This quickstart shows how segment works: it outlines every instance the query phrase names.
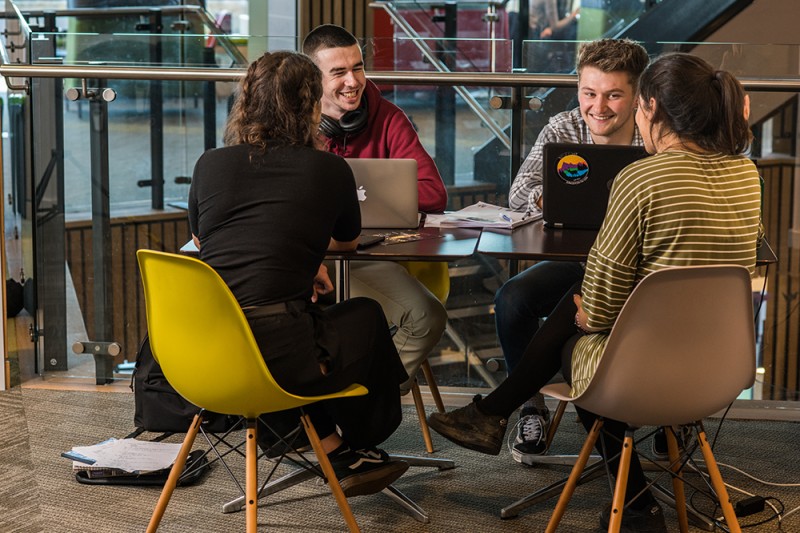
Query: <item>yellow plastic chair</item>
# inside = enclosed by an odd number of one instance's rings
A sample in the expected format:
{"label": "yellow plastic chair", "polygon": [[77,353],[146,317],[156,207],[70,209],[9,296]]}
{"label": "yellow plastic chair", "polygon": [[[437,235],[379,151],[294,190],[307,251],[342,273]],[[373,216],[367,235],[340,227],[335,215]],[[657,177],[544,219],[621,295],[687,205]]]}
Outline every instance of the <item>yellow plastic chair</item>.
{"label": "yellow plastic chair", "polygon": [[[244,417],[246,421],[246,531],[255,533],[257,526],[257,418],[260,414],[296,408],[319,401],[368,394],[365,387],[355,384],[340,392],[315,397],[302,397],[284,391],[271,376],[241,308],[225,283],[210,266],[194,258],[149,250],[138,250],[137,256],[144,287],[147,321],[152,350],[170,384],[187,400],[205,410]],[[301,421],[314,450],[318,462],[350,531],[360,531],[310,418],[301,409]],[[190,426],[146,531],[156,532],[193,444],[202,420],[202,409]]]}
{"label": "yellow plastic chair", "polygon": [[600,416],[589,433],[546,529],[549,533],[555,531],[585,467],[603,425],[603,417],[628,424],[616,479],[608,532],[618,532],[621,526],[630,460],[635,449],[634,431],[641,426],[661,426],[666,432],[676,508],[681,532],[688,532],[688,519],[682,475],[685,465],[692,465],[691,458],[680,452],[673,428],[689,425],[695,432],[714,494],[719,504],[729,532],[740,532],[740,527],[703,427],[702,419],[724,409],[744,390],[752,386],[755,378],[755,342],[751,284],[748,270],[740,265],[669,268],[651,273],[638,284],[625,304],[611,331],[603,356],[589,385],[582,394],[574,397],[565,383],[549,384],[542,388],[543,393],[563,401],[568,401]]}
{"label": "yellow plastic chair", "polygon": [[[450,290],[450,281],[447,262],[440,262],[403,261],[398,263],[407,269],[409,273],[419,281],[445,306]],[[430,430],[428,426],[424,403],[418,383],[415,379],[411,389],[427,453],[433,453],[434,451]],[[444,414],[445,408],[438,386],[427,358],[420,366],[438,411]]]}

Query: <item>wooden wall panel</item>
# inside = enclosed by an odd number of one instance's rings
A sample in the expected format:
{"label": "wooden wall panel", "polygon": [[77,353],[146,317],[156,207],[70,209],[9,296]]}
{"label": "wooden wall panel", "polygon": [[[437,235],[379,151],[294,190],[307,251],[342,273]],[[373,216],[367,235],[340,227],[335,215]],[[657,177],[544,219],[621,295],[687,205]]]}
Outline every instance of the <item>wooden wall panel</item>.
{"label": "wooden wall panel", "polygon": [[758,163],[764,180],[764,206],[763,219],[767,238],[780,261],[767,270],[767,310],[764,328],[762,363],[765,370],[763,394],[764,399],[783,400],[798,400],[800,385],[800,317],[800,249],[791,246],[789,239],[795,196],[795,174],[799,171],[794,160],[763,160]]}
{"label": "wooden wall panel", "polygon": [[321,24],[337,24],[347,29],[359,39],[368,39],[373,37],[373,9],[369,7],[369,0],[303,0],[298,3],[299,41],[301,42],[312,29]]}
{"label": "wooden wall panel", "polygon": [[122,353],[115,358],[115,365],[126,360],[133,361],[140,341],[146,331],[146,321],[141,282],[136,261],[136,252],[140,247],[172,252],[176,252],[191,237],[185,212],[177,211],[137,217],[119,217],[111,219],[112,243],[112,307],[113,339],[96,339],[94,331],[94,311],[92,258],[92,230],[90,221],[68,223],[66,231],[67,258],[78,302],[87,331],[88,340],[116,341],[122,345]]}

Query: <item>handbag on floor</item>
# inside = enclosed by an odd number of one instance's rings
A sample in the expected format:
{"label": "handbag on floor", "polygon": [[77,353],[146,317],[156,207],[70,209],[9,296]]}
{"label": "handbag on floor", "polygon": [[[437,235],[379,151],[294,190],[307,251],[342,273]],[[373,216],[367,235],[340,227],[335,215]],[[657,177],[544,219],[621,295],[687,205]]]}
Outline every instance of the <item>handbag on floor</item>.
{"label": "handbag on floor", "polygon": [[[130,387],[134,393],[135,412],[134,417],[134,425],[139,430],[136,435],[143,431],[156,432],[182,433],[186,432],[199,408],[187,401],[174,390],[165,377],[150,348],[149,336],[145,335],[138,350]],[[225,432],[236,424],[239,418],[207,411],[203,415],[202,428],[207,432],[216,433]]]}

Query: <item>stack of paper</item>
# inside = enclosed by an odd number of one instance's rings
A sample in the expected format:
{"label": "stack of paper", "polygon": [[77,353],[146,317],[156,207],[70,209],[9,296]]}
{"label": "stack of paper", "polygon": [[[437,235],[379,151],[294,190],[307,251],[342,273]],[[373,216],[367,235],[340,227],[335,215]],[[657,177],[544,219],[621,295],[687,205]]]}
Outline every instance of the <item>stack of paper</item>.
{"label": "stack of paper", "polygon": [[489,228],[512,229],[541,218],[541,213],[538,209],[536,213],[514,211],[508,208],[482,202],[478,202],[455,212],[447,213],[439,220],[440,227],[474,227]]}
{"label": "stack of paper", "polygon": [[112,438],[95,445],[73,447],[70,451],[61,453],[64,458],[73,459],[73,470],[95,470],[118,471],[128,473],[140,473],[151,472],[168,468],[173,464],[179,452],[181,444],[145,441],[141,441],[134,439],[116,439]]}

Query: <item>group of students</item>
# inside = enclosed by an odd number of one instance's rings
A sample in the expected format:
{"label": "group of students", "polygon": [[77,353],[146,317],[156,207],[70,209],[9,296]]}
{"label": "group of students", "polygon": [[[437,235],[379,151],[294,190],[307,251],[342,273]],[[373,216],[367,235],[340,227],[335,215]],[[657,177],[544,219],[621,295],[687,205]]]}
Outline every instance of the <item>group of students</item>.
{"label": "group of students", "polygon": [[[317,403],[307,408],[347,496],[379,492],[403,474],[409,465],[391,458],[379,446],[401,422],[400,395],[409,387],[420,364],[441,337],[447,316],[442,304],[401,266],[391,262],[360,262],[351,269],[351,299],[323,307],[317,299],[334,288],[323,262],[327,251],[355,250],[360,229],[360,215],[352,172],[342,157],[415,158],[419,166],[419,204],[422,211],[441,212],[448,198],[439,174],[406,115],[366,79],[362,53],[356,38],[341,27],[324,24],[305,38],[302,52],[268,52],[253,62],[242,80],[226,127],[225,146],[202,154],[195,167],[189,198],[190,226],[202,258],[223,277],[244,310],[270,371],[286,390],[300,394],[323,394],[356,382],[368,387],[368,396]],[[759,232],[760,189],[757,168],[744,154],[750,142],[747,96],[733,76],[687,54],[667,54],[650,62],[646,51],[633,41],[605,39],[583,45],[577,59],[579,108],[556,115],[543,130],[514,180],[508,204],[517,211],[541,208],[542,145],[547,142],[640,144],[653,156],[626,167],[615,179],[606,218],[585,264],[540,262],[507,282],[496,294],[497,333],[510,370],[507,379],[486,397],[477,396],[467,407],[428,417],[431,427],[456,444],[485,453],[499,454],[510,415],[522,405],[521,421],[512,454],[518,462],[542,452],[548,415],[539,389],[560,371],[578,394],[590,382],[615,319],[635,284],[651,271],[678,265],[728,263],[754,269]],[[639,461],[632,462],[628,488],[630,509],[623,524],[633,530],[664,530],[660,508],[648,491]],[[605,427],[621,436],[625,425],[607,420]],[[581,421],[590,428],[595,416],[581,411]],[[600,452],[615,455],[613,442]],[[387,323],[398,326],[391,337]]]}

